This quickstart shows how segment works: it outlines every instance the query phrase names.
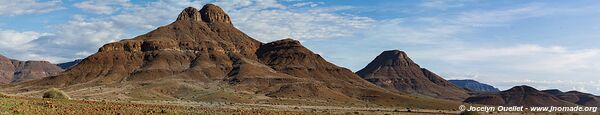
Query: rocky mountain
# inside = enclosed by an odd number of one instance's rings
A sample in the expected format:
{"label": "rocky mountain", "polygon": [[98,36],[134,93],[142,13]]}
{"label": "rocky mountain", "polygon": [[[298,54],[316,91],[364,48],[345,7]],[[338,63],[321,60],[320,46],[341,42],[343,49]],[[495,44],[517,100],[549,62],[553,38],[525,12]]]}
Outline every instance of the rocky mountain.
{"label": "rocky mountain", "polygon": [[184,100],[252,103],[297,104],[322,105],[354,105],[405,106],[427,108],[448,108],[461,103],[458,102],[428,98],[419,98],[387,91],[362,79],[351,71],[328,62],[321,57],[303,46],[297,40],[287,39],[264,43],[256,40],[235,28],[228,15],[219,6],[208,4],[199,10],[191,7],[186,8],[180,13],[175,22],[158,28],[148,33],[133,38],[107,44],[101,47],[98,52],[84,59],[78,64],[59,75],[17,85],[4,91],[22,93],[20,89],[37,90],[44,90],[49,87],[58,87],[63,89],[75,98],[138,100]]}
{"label": "rocky mountain", "polygon": [[65,70],[70,68],[76,65],[82,61],[84,59],[79,59],[72,61],[63,63],[55,64],[58,66],[63,69],[65,69]]}
{"label": "rocky mountain", "polygon": [[600,97],[591,94],[575,91],[563,92],[559,90],[555,89],[550,89],[552,90],[544,90],[541,92],[545,92],[552,95],[553,95],[558,98],[566,101],[580,105],[587,106],[600,106]]}
{"label": "rocky mountain", "polygon": [[467,89],[471,91],[478,92],[499,92],[500,90],[490,85],[478,82],[478,81],[468,79],[466,80],[447,80],[451,83],[459,87]]}
{"label": "rocky mountain", "polygon": [[364,79],[372,83],[392,91],[408,94],[432,96],[431,97],[457,100],[462,100],[469,96],[466,91],[452,84],[436,74],[426,69],[422,68],[411,60],[406,53],[398,50],[391,50],[383,52],[379,55],[364,68],[356,72],[356,73]]}
{"label": "rocky mountain", "polygon": [[25,81],[33,80],[42,78],[50,76],[57,75],[64,70],[46,61],[25,61],[13,60],[0,55],[0,83],[8,84],[9,83],[17,83]]}
{"label": "rocky mountain", "polygon": [[516,106],[576,106],[576,104],[558,98],[551,94],[546,92],[540,91],[532,87],[523,85],[524,86],[516,86],[510,89],[503,91],[495,93],[482,93],[478,95],[470,97],[464,100],[464,102],[488,105],[493,105]]}

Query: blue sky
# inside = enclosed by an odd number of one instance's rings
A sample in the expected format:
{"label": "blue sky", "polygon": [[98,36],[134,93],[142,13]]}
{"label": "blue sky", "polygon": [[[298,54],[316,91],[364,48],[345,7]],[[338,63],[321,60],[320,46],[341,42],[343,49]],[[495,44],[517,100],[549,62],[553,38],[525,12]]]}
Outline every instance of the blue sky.
{"label": "blue sky", "polygon": [[74,0],[54,1],[32,0],[0,0],[0,54],[20,60],[48,60],[55,63],[64,62],[85,57],[96,52],[99,47],[106,43],[131,38],[172,22],[183,8],[190,6],[198,8],[207,3],[213,3],[222,7],[232,17],[234,25],[251,36],[263,42],[268,42],[288,37],[300,40],[306,46],[335,64],[357,71],[363,67],[382,51],[396,49],[406,51],[414,61],[448,79],[475,79],[505,89],[518,85],[530,85],[540,89],[558,88],[565,91],[576,90],[600,94],[600,62],[600,34],[596,34],[600,31],[600,1],[592,0],[567,1],[477,0],[426,0],[422,1],[400,0],[325,0],[314,1],[298,0],[223,1],[201,0],[161,0],[147,1],[125,0]]}

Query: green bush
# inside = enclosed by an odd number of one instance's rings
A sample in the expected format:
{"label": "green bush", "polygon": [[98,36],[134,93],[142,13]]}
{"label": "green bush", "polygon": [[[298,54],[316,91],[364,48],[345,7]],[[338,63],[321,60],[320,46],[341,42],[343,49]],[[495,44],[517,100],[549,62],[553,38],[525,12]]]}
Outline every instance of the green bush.
{"label": "green bush", "polygon": [[56,88],[51,88],[43,94],[43,98],[61,99],[70,99],[70,97],[64,92]]}

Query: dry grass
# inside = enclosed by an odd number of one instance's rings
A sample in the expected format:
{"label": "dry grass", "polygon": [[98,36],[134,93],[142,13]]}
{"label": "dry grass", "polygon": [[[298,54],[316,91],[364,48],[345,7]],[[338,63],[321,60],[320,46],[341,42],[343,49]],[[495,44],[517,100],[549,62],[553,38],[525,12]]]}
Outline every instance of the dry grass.
{"label": "dry grass", "polygon": [[21,97],[9,96],[0,97],[0,114],[85,114],[283,114],[302,115],[309,114],[313,115],[326,114],[457,114],[458,112],[419,109],[407,113],[405,109],[395,108],[365,108],[345,107],[323,106],[303,106],[281,105],[259,104],[220,104],[217,106],[200,105],[192,103],[155,102],[151,103],[129,102],[90,101],[40,98]]}
{"label": "dry grass", "polygon": [[49,114],[226,114],[298,114],[309,114],[306,112],[282,111],[270,111],[258,109],[235,109],[221,108],[217,109],[213,108],[208,108],[189,106],[185,106],[162,104],[164,105],[146,104],[124,103],[110,102],[86,101],[74,100],[52,99],[33,98],[21,97],[14,97],[9,96],[0,98],[0,114],[38,114],[42,113]]}

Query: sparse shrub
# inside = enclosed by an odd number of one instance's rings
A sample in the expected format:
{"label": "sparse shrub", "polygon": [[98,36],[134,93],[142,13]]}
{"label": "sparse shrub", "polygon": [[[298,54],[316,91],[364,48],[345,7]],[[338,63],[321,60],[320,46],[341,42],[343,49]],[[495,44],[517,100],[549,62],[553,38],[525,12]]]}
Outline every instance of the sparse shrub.
{"label": "sparse shrub", "polygon": [[9,96],[3,93],[0,93],[0,98],[8,98]]}
{"label": "sparse shrub", "polygon": [[43,98],[61,99],[70,99],[70,97],[64,92],[56,88],[51,88],[43,94]]}
{"label": "sparse shrub", "polygon": [[473,111],[463,111],[458,115],[480,115],[480,113]]}

